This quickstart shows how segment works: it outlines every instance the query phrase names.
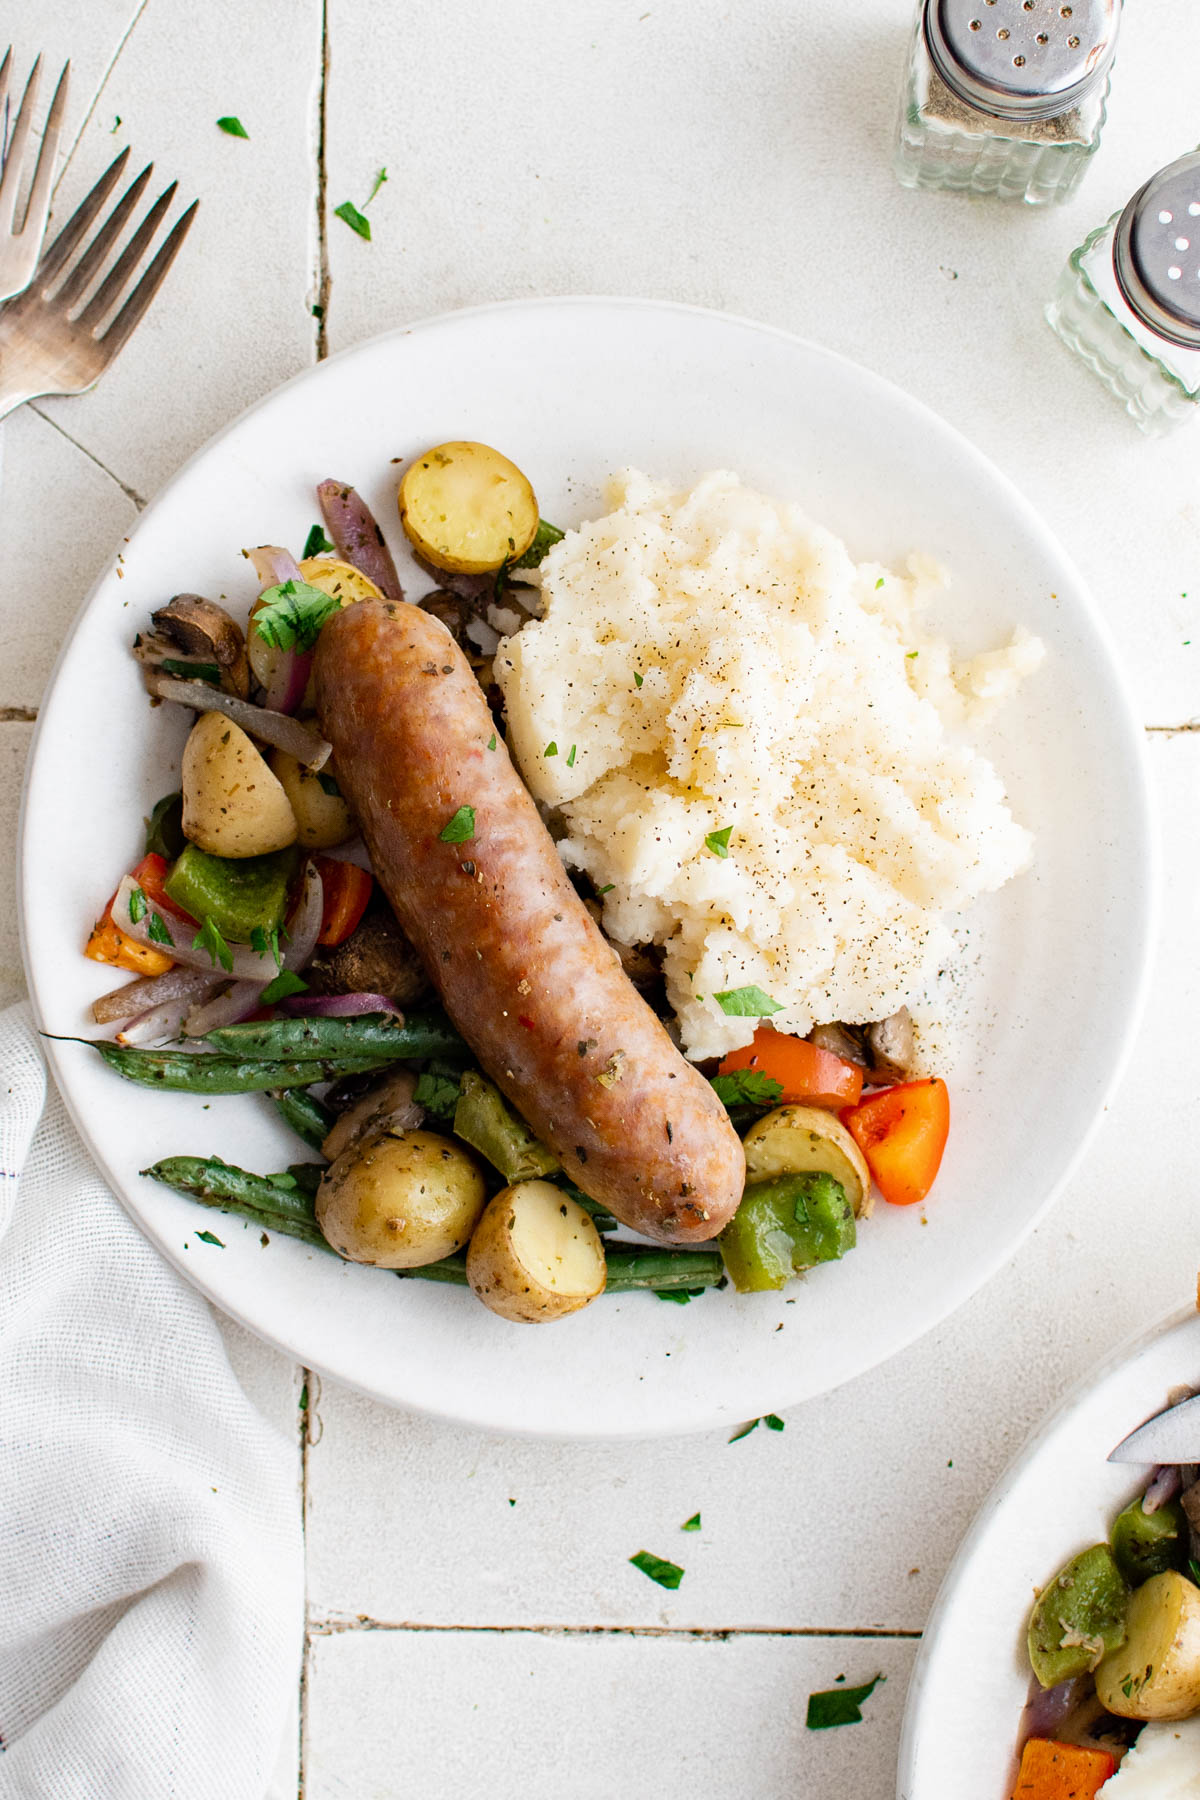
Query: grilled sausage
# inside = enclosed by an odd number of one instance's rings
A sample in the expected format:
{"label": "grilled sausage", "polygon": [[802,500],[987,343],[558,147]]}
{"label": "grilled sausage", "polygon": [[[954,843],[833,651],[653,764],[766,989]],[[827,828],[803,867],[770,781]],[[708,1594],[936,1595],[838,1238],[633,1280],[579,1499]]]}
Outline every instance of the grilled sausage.
{"label": "grilled sausage", "polygon": [[736,1210],[746,1172],[741,1143],[707,1080],[677,1052],[661,1023],[635,991],[574,890],[532,800],[510,760],[467,661],[441,622],[408,603],[365,601],[343,609],[324,626],[314,662],[321,728],[333,745],[341,784],[362,828],[377,878],[459,1030],[494,1081],[559,1158],[573,1181],[632,1228],[663,1242],[685,1244],[712,1238]]}

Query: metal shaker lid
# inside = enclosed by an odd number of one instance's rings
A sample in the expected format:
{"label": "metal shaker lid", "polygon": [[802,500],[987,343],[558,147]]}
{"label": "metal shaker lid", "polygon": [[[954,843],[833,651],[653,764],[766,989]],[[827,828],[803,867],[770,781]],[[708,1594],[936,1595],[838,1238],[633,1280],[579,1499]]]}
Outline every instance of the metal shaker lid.
{"label": "metal shaker lid", "polygon": [[966,104],[1004,119],[1025,120],[1059,116],[1075,107],[1104,81],[1114,57],[1123,0],[925,0],[924,33],[931,59],[946,85]]}
{"label": "metal shaker lid", "polygon": [[1114,273],[1123,296],[1136,316],[1152,331],[1174,345],[1200,351],[1200,151],[1187,154],[1154,176],[1130,200],[1119,220],[1113,244]]}

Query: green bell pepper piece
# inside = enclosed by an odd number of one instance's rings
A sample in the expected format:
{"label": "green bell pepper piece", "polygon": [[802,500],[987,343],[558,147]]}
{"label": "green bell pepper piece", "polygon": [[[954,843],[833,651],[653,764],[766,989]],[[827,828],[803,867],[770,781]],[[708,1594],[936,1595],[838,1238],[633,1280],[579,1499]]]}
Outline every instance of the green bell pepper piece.
{"label": "green bell pepper piece", "polygon": [[747,1187],[737,1211],[717,1240],[729,1276],[739,1293],[781,1289],[789,1279],[820,1262],[838,1260],[857,1243],[854,1213],[842,1184],[824,1171],[808,1171],[756,1183]]}
{"label": "green bell pepper piece", "polygon": [[1125,1639],[1130,1590],[1107,1543],[1094,1545],[1073,1558],[1041,1593],[1028,1626],[1028,1651],[1033,1673],[1046,1690],[1069,1678],[1094,1670],[1105,1655],[1121,1646]]}
{"label": "green bell pepper piece", "polygon": [[1136,1587],[1151,1577],[1172,1569],[1186,1569],[1189,1544],[1188,1523],[1182,1507],[1177,1500],[1170,1500],[1149,1515],[1143,1511],[1142,1498],[1138,1497],[1116,1517],[1110,1535],[1110,1543],[1117,1566],[1127,1581]]}
{"label": "green bell pepper piece", "polygon": [[269,933],[282,925],[285,917],[288,888],[300,858],[295,846],[265,855],[234,859],[213,856],[188,843],[163,883],[170,898],[197,920],[211,919],[226,940],[248,944],[256,928]]}

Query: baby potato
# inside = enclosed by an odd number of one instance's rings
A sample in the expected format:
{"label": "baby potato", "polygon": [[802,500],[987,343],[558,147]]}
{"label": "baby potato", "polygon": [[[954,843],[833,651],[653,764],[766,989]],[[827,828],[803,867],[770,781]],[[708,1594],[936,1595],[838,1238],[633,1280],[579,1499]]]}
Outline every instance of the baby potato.
{"label": "baby potato", "polygon": [[317,1223],[333,1249],[349,1260],[386,1268],[411,1268],[438,1261],[466,1245],[479,1220],[487,1195],[482,1171],[473,1156],[454,1140],[421,1129],[385,1129],[356,1140],[326,1169],[316,1196]]}
{"label": "baby potato", "polygon": [[336,787],[336,776],[331,763],[318,772],[307,769],[294,757],[276,748],[269,757],[269,766],[282,786],[292,808],[297,828],[297,842],[306,848],[320,850],[340,844],[353,835],[356,829],[353,816],[340,792],[329,792],[330,787]]}
{"label": "baby potato", "polygon": [[206,852],[235,860],[277,851],[297,842],[297,822],[287,794],[247,734],[217,711],[200,716],[187,739],[182,760],[182,829],[186,838]]}
{"label": "baby potato", "polygon": [[538,528],[538,504],[529,480],[509,459],[485,444],[454,440],[432,448],[410,464],[401,481],[398,496],[402,527],[418,552],[437,568],[460,573],[485,573],[521,557],[530,546]]}
{"label": "baby potato", "polygon": [[749,1184],[787,1175],[821,1170],[840,1182],[856,1216],[867,1217],[872,1209],[870,1173],[859,1147],[841,1122],[826,1108],[786,1105],[771,1111],[753,1125],[743,1140]]}
{"label": "baby potato", "polygon": [[467,1253],[467,1274],[471,1287],[488,1308],[502,1317],[515,1322],[546,1322],[580,1310],[603,1292],[606,1276],[604,1249],[594,1223],[588,1213],[551,1182],[533,1179],[507,1187],[493,1197],[474,1232]]}
{"label": "baby potato", "polygon": [[1095,1672],[1096,1692],[1104,1707],[1114,1715],[1140,1720],[1181,1720],[1200,1710],[1200,1589],[1175,1570],[1152,1577],[1135,1590],[1128,1607],[1125,1642],[1105,1657]]}

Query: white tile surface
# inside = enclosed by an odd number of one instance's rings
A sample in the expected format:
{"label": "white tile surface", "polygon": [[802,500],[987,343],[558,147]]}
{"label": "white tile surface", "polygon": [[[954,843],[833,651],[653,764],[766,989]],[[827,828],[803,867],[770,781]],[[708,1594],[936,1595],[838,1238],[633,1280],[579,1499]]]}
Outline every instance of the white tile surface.
{"label": "white tile surface", "polygon": [[[915,1647],[907,1643],[770,1636],[730,1640],[521,1634],[353,1631],[314,1639],[310,1667],[304,1800],[518,1800],[607,1800],[620,1793],[676,1800],[890,1800],[904,1691]],[[862,1723],[815,1733],[803,1724],[809,1692],[833,1687],[839,1674],[858,1686],[882,1672],[888,1678],[864,1704]]]}
{"label": "white tile surface", "polygon": [[0,883],[0,1008],[23,997],[26,991],[17,932],[14,850],[22,780],[29,746],[33,734],[31,725],[17,722],[0,722]]}

